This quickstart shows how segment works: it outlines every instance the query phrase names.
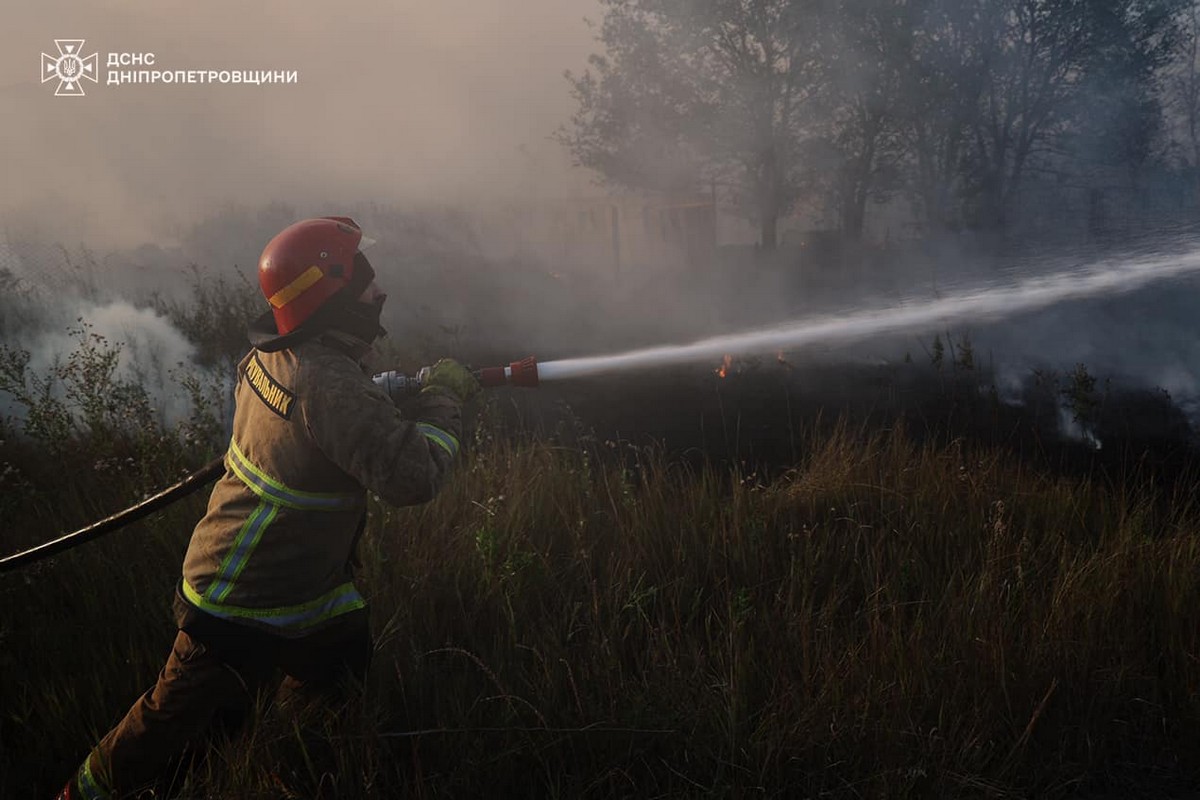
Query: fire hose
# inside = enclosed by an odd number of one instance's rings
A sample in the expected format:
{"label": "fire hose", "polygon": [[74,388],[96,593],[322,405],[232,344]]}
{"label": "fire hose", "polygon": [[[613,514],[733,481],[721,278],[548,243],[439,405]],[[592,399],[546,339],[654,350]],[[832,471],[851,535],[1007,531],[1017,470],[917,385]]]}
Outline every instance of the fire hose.
{"label": "fire hose", "polygon": [[[140,520],[188,496],[214,481],[225,472],[224,455],[214,459],[173,485],[134,505],[73,532],[26,550],[0,558],[0,573],[20,568],[88,542]],[[491,367],[472,371],[484,389],[507,386],[536,387],[539,383],[537,363],[532,356],[503,367]],[[403,400],[423,388],[428,378],[430,367],[424,367],[412,376],[396,371],[389,371],[372,376],[374,383],[384,390],[394,402]]]}

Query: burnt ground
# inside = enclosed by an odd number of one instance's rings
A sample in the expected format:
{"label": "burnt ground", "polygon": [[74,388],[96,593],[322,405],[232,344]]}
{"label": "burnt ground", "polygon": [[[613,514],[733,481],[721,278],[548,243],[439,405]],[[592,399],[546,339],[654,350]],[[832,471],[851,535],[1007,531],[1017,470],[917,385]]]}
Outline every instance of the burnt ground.
{"label": "burnt ground", "polygon": [[[1154,386],[1171,375],[1189,372],[1200,351],[1192,348],[1193,310],[1200,283],[1185,281],[1154,286],[1120,297],[1097,296],[1038,312],[939,333],[947,346],[943,361],[930,358],[937,325],[921,335],[833,351],[813,346],[802,352],[735,361],[724,379],[715,374],[720,363],[683,365],[544,385],[539,390],[495,390],[492,395],[508,428],[564,438],[661,444],[673,458],[778,472],[802,460],[807,430],[836,424],[842,417],[871,431],[904,422],[906,432],[915,438],[998,445],[1063,474],[1104,474],[1117,481],[1145,473],[1164,483],[1178,482],[1200,458],[1190,420],[1200,416]],[[408,369],[445,354],[475,365],[496,365],[533,353],[542,361],[695,340],[835,311],[888,306],[898,297],[934,297],[956,285],[974,285],[1139,255],[1139,243],[1125,242],[1117,248],[996,247],[996,243],[930,240],[851,250],[825,242],[767,255],[725,247],[709,261],[676,273],[659,269],[604,276],[525,263],[494,263],[460,257],[432,257],[405,262],[405,285],[386,325],[405,348]],[[965,367],[951,340],[975,341],[974,362]],[[1167,238],[1155,246],[1191,248]],[[1006,374],[1000,381],[980,358]]]}
{"label": "burnt ground", "polygon": [[1017,397],[1001,398],[985,373],[953,368],[944,371],[911,363],[887,364],[786,363],[771,359],[734,361],[722,378],[713,366],[693,365],[544,384],[538,389],[493,389],[493,405],[508,430],[553,438],[572,444],[617,442],[661,446],[669,457],[695,465],[740,466],[744,473],[777,474],[801,462],[811,435],[845,421],[867,433],[900,424],[917,441],[950,442],[1003,447],[1024,460],[1065,475],[1102,477],[1115,484],[1148,479],[1168,490],[1192,480],[1200,463],[1200,448],[1186,414],[1161,390],[1125,388],[1106,382],[1091,386],[1071,376],[1032,372]]}

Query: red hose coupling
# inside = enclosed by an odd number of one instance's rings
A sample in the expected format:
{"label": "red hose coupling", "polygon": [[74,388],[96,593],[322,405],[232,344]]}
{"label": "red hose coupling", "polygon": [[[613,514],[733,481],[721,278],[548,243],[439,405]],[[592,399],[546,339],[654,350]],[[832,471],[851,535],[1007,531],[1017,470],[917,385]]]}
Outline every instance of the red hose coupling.
{"label": "red hose coupling", "polygon": [[477,377],[482,387],[487,388],[501,387],[508,385],[531,388],[539,386],[539,382],[536,359],[531,356],[518,361],[512,362],[508,367],[492,367],[480,369],[477,373]]}
{"label": "red hose coupling", "polygon": [[511,375],[511,384],[515,386],[534,388],[539,385],[539,379],[536,359],[532,355],[518,361],[512,362],[509,368]]}

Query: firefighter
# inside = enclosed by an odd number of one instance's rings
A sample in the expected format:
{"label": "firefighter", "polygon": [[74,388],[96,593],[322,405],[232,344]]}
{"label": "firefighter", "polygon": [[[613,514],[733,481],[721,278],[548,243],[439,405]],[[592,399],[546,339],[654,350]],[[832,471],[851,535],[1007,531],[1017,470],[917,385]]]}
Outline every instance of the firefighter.
{"label": "firefighter", "polygon": [[361,363],[382,331],[379,321],[385,296],[375,282],[374,270],[361,251],[362,231],[349,217],[306,219],[287,227],[266,245],[258,265],[259,282],[270,309],[251,325],[252,351],[238,364],[233,429],[222,475],[190,540],[173,606],[179,631],[157,681],[88,755],[59,800],[126,797],[163,784],[186,750],[218,731],[234,731],[262,692],[274,691],[279,671],[285,676],[280,691],[305,698],[337,696],[363,679],[372,647],[364,600],[354,585],[352,570],[356,540],[363,531],[368,490],[396,507],[427,502],[439,491],[459,449],[462,405],[480,389],[471,373],[450,359],[434,364],[425,387],[403,414],[371,380]]}

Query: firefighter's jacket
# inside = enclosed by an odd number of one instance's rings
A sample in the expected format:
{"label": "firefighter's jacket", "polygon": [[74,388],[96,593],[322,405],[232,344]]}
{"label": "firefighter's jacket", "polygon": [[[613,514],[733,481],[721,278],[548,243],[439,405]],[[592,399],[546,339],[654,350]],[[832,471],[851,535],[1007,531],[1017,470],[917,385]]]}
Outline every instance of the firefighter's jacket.
{"label": "firefighter's jacket", "polygon": [[425,389],[403,414],[362,369],[352,338],[330,333],[277,352],[252,351],[239,363],[232,437],[225,460],[226,470],[211,494],[206,514],[195,529],[185,558],[179,592],[186,604],[214,617],[290,637],[307,636],[366,604],[353,583],[352,554],[365,516],[367,490],[395,506],[427,502],[437,493],[457,453],[461,431],[461,408],[458,400],[438,389]]}

